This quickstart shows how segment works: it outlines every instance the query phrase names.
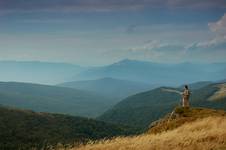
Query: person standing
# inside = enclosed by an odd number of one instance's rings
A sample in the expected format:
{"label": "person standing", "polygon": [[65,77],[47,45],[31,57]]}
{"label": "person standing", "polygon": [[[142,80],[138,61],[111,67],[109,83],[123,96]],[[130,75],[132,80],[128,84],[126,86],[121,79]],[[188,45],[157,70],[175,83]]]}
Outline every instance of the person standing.
{"label": "person standing", "polygon": [[182,107],[190,108],[188,107],[190,107],[189,100],[191,92],[190,91],[187,85],[185,85],[184,88],[184,90],[182,94]]}

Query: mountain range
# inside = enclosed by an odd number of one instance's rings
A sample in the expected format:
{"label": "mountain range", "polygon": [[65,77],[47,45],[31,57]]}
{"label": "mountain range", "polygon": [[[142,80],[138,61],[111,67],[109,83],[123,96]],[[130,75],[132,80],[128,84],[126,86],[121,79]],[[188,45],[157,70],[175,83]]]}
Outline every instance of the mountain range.
{"label": "mountain range", "polygon": [[20,108],[31,109],[35,111],[50,112],[60,113],[73,115],[78,116],[95,117],[99,115],[111,107],[115,103],[114,99],[107,98],[101,95],[94,93],[75,89],[69,88],[60,87],[44,85],[36,84],[25,83],[11,82],[0,82],[0,104],[8,106],[11,106]]}
{"label": "mountain range", "polygon": [[104,96],[113,98],[116,100],[120,100],[134,94],[152,89],[153,88],[158,85],[150,85],[140,82],[131,81],[125,80],[117,79],[106,77],[107,78],[103,78],[95,80],[76,81],[72,82],[68,82],[57,85],[59,86],[66,87],[90,91],[97,93]]}
{"label": "mountain range", "polygon": [[196,63],[183,63],[173,64],[155,63],[147,61],[141,61],[135,60],[125,59],[118,62],[107,65],[92,67],[83,67],[78,65],[63,63],[55,63],[31,61],[24,62],[16,61],[0,61],[0,68],[1,72],[0,77],[1,81],[6,81],[29,82],[43,84],[49,84],[53,85],[58,84],[65,82],[69,82],[85,80],[97,80],[103,78],[111,78],[130,81],[143,82],[144,84],[153,85],[174,86],[178,86],[182,84],[195,82],[202,81],[219,81],[225,79],[226,71],[226,63],[209,63],[204,64]]}
{"label": "mountain range", "polygon": [[156,63],[144,61],[141,61],[125,59],[116,63],[102,67],[90,68],[79,73],[74,77],[77,80],[97,79],[100,78],[109,77],[118,79],[134,81],[143,82],[147,84],[151,84],[153,85],[158,84],[166,86],[167,85],[180,85],[186,83],[196,82],[201,81],[216,81],[216,79],[221,79],[225,78],[226,72],[226,64],[224,63],[200,64],[190,63],[168,64]]}

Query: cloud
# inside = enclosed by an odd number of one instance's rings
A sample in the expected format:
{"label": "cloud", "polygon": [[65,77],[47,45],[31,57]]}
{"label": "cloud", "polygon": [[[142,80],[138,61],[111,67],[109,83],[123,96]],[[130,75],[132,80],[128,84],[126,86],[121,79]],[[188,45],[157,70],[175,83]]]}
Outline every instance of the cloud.
{"label": "cloud", "polygon": [[226,12],[218,21],[209,23],[208,22],[209,30],[216,36],[211,39],[210,40],[181,45],[176,43],[177,44],[167,43],[163,42],[154,40],[155,41],[150,41],[142,47],[139,47],[131,49],[133,51],[139,51],[148,54],[147,52],[148,51],[150,55],[155,53],[154,57],[164,60],[163,59],[167,58],[168,61],[173,60],[185,60],[205,61],[225,61],[226,57]]}
{"label": "cloud", "polygon": [[27,1],[23,0],[0,0],[0,10],[3,11],[38,11],[101,11],[124,10],[135,10],[147,8],[225,8],[226,4],[226,0],[31,0]]}
{"label": "cloud", "polygon": [[160,41],[152,40],[142,46],[135,47],[122,51],[118,51],[118,55],[125,56],[128,58],[146,60],[150,60],[158,62],[174,62],[172,63],[179,62],[193,62],[191,61],[200,62],[225,62],[226,58],[226,42],[219,43],[215,41],[216,44],[211,44],[211,45],[207,47],[203,41],[203,43],[199,42],[190,44],[180,44],[176,43],[174,44]]}
{"label": "cloud", "polygon": [[221,19],[216,22],[209,23],[208,25],[211,31],[217,34],[218,35],[222,36],[226,36],[226,12]]}
{"label": "cloud", "polygon": [[215,37],[213,39],[206,41],[199,42],[191,44],[189,48],[189,46],[186,48],[190,49],[192,48],[193,49],[200,49],[202,48],[207,50],[208,49],[212,49],[221,48],[222,50],[223,46],[222,45],[226,46],[226,13],[218,20],[219,21],[213,22],[208,23],[208,24],[210,31],[215,34]]}
{"label": "cloud", "polygon": [[207,41],[202,42],[198,42],[196,45],[196,47],[205,48],[211,48],[219,46],[218,45],[226,43],[226,37],[224,36],[222,37],[215,37],[214,39]]}
{"label": "cloud", "polygon": [[146,41],[143,46],[136,47],[129,49],[131,52],[137,52],[148,51],[154,53],[166,53],[170,52],[169,53],[173,51],[176,52],[174,51],[179,51],[183,49],[183,45],[168,43],[167,42],[163,42],[156,40],[148,40],[150,41]]}
{"label": "cloud", "polygon": [[[174,40],[167,40],[167,42],[158,40],[151,40],[144,42],[144,43],[137,46],[131,46],[133,47],[126,49],[128,50],[115,51],[114,53],[119,56],[126,56],[129,58],[136,58],[149,60],[150,59],[156,61],[176,62],[179,61],[193,61],[193,60],[201,62],[206,62],[211,61],[209,62],[225,61],[226,59],[226,14],[224,14],[218,21],[209,23],[208,26],[213,35],[212,39],[209,40],[191,43],[187,42],[188,43],[178,43],[180,42],[175,43],[171,42]],[[194,35],[190,35],[190,36],[194,36],[195,34]],[[138,27],[134,27],[132,28],[136,28]]]}
{"label": "cloud", "polygon": [[108,51],[103,55],[110,56],[113,58],[126,58],[135,59],[146,60],[150,60],[158,62],[164,62],[162,61],[169,62],[174,62],[181,61],[182,56],[184,55],[183,52],[184,46],[179,44],[173,43],[174,44],[161,41],[155,40],[148,40],[139,46],[121,50],[116,50]]}

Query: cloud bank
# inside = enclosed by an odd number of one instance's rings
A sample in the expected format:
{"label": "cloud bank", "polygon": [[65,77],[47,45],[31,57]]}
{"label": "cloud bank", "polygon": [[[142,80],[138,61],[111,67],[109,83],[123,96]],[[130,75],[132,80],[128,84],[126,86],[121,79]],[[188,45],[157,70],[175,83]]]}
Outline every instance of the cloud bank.
{"label": "cloud bank", "polygon": [[200,42],[196,44],[195,43],[195,47],[200,48],[213,49],[218,48],[225,49],[226,41],[226,12],[218,21],[214,22],[208,23],[209,28],[215,35],[216,36],[212,39],[208,41]]}
{"label": "cloud bank", "polygon": [[157,61],[160,60],[171,62],[186,61],[208,62],[212,62],[225,61],[226,57],[226,12],[220,19],[215,22],[212,22],[208,23],[209,30],[216,36],[209,40],[204,40],[199,42],[183,44],[163,41],[155,40],[150,40],[139,46],[130,48],[126,50],[119,52],[121,51],[115,52],[115,53],[119,55],[129,56],[131,58],[149,59]]}

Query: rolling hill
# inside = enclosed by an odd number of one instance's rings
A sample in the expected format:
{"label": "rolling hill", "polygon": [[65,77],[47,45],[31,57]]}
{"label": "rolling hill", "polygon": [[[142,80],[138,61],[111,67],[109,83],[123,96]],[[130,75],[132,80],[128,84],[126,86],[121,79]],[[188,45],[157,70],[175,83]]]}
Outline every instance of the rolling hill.
{"label": "rolling hill", "polygon": [[20,108],[31,109],[35,111],[51,112],[68,114],[72,115],[81,116],[91,117],[95,117],[99,115],[115,104],[113,100],[97,94],[90,92],[68,88],[52,86],[25,83],[9,82],[0,82],[0,104],[8,106],[11,106]]}
{"label": "rolling hill", "polygon": [[[150,123],[164,116],[164,114],[169,113],[175,106],[180,105],[180,99],[181,99],[180,95],[172,91],[179,91],[183,89],[175,88],[162,87],[153,90],[137,94],[129,97],[123,100],[99,117],[97,119],[103,120],[109,122],[132,125],[142,128],[142,129],[147,128]],[[211,84],[196,90],[192,91],[191,101],[191,105],[197,107],[203,107],[219,109],[226,109],[226,95],[220,96],[214,100],[209,100],[209,98],[217,93],[217,92],[222,91],[221,87],[226,85],[225,83],[217,84]]]}
{"label": "rolling hill", "polygon": [[203,108],[194,108],[187,110],[177,108],[175,113],[176,117],[173,118],[169,118],[170,114],[163,118],[156,124],[145,133],[141,135],[137,136],[129,137],[117,137],[111,140],[105,140],[93,143],[78,147],[73,148],[70,150],[115,150],[119,149],[138,150],[168,150],[170,149],[177,150],[226,150],[226,132],[225,128],[226,124],[226,115],[225,111],[215,110]]}
{"label": "rolling hill", "polygon": [[[193,83],[188,84],[188,85],[191,90],[196,90],[206,86],[214,83],[215,82],[207,81],[201,81]],[[183,85],[178,88],[184,88],[184,85]],[[221,81],[220,83],[222,83]]]}
{"label": "rolling hill", "polygon": [[28,61],[0,61],[0,68],[1,72],[0,77],[1,81],[7,81],[28,82],[32,83],[49,84],[55,84],[68,81],[69,80],[76,74],[85,69],[85,68],[76,65],[64,63],[52,63],[48,62]]}
{"label": "rolling hill", "polygon": [[95,92],[101,95],[104,95],[108,97],[114,98],[120,100],[129,96],[129,95],[133,95],[140,92],[152,89],[154,86],[138,82],[123,80],[116,79],[110,78],[100,78],[102,79],[92,80],[78,81],[62,83],[57,86],[68,87],[78,89]]}
{"label": "rolling hill", "polygon": [[75,145],[83,143],[88,142],[88,140],[94,140],[106,138],[110,138],[114,136],[126,135],[133,134],[135,130],[126,126],[122,126],[109,124],[91,119],[84,118],[80,117],[75,117],[64,115],[58,114],[54,114],[35,112],[27,110],[22,110],[7,108],[0,106],[0,150],[14,150],[18,149],[23,150],[38,149],[36,150],[47,149],[52,149],[60,143],[67,147],[68,144]]}
{"label": "rolling hill", "polygon": [[153,85],[158,84],[166,86],[170,85],[171,86],[177,86],[182,84],[187,83],[202,81],[213,81],[218,80],[225,78],[226,72],[225,73],[226,67],[226,63],[198,64],[188,63],[170,64],[166,64],[149,62],[133,60],[126,59],[106,66],[93,68],[82,71],[73,78],[76,80],[88,80],[93,79],[93,80],[101,78],[108,77],[125,80],[135,81],[142,82]]}

